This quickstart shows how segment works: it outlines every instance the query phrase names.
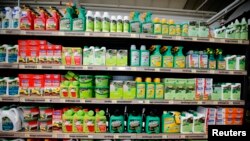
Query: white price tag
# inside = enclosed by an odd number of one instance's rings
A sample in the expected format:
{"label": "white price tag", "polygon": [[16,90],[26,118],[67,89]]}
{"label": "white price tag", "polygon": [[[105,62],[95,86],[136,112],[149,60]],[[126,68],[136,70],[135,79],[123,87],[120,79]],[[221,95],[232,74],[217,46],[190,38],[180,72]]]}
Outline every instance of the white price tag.
{"label": "white price tag", "polygon": [[197,37],[193,37],[193,41],[197,41]]}
{"label": "white price tag", "polygon": [[171,100],[170,99],[169,104],[174,104],[174,102],[175,101]]}
{"label": "white price tag", "polygon": [[83,70],[87,70],[88,67],[87,66],[83,66]]}
{"label": "white price tag", "polygon": [[51,102],[51,100],[49,99],[45,99],[45,102]]}
{"label": "white price tag", "polygon": [[29,133],[25,133],[24,136],[25,138],[29,138],[30,136],[30,134]]}
{"label": "white price tag", "polygon": [[91,34],[89,32],[85,32],[85,35],[88,36]]}
{"label": "white price tag", "polygon": [[213,101],[213,104],[216,105],[218,104],[218,101]]}
{"label": "white price tag", "polygon": [[52,134],[52,138],[57,138],[57,134],[53,133]]}
{"label": "white price tag", "polygon": [[65,103],[65,99],[60,99],[60,102]]}
{"label": "white price tag", "polygon": [[194,69],[191,70],[192,73],[196,73],[196,70]]}
{"label": "white price tag", "polygon": [[104,37],[109,37],[111,35],[108,33],[104,33]]}
{"label": "white price tag", "polygon": [[20,98],[20,102],[25,102],[25,98],[21,97]]}
{"label": "white price tag", "polygon": [[69,134],[64,134],[64,138],[70,138]]}
{"label": "white price tag", "polygon": [[202,101],[199,101],[196,103],[201,104],[202,104]]}
{"label": "white price tag", "polygon": [[25,65],[19,65],[20,70],[21,69],[24,69],[25,67]]}
{"label": "white price tag", "polygon": [[131,34],[131,37],[136,37],[136,34]]}
{"label": "white price tag", "polygon": [[241,44],[243,43],[243,40],[238,40],[238,43]]}
{"label": "white price tag", "polygon": [[215,70],[210,70],[211,75],[212,74],[215,74]]}
{"label": "white price tag", "polygon": [[88,138],[93,138],[93,135],[88,135]]}
{"label": "white price tag", "polygon": [[107,67],[107,70],[113,70],[113,68],[111,67]]}
{"label": "white price tag", "polygon": [[214,38],[210,38],[209,41],[211,42],[215,42],[215,39]]}
{"label": "white price tag", "polygon": [[147,104],[150,104],[150,100],[145,100],[146,105]]}
{"label": "white price tag", "polygon": [[157,35],[157,39],[162,39],[162,35]]}
{"label": "white price tag", "polygon": [[184,135],[180,135],[180,136],[181,139],[185,139],[187,137]]}
{"label": "white price tag", "polygon": [[141,100],[139,100],[138,103],[141,104],[144,102]]}
{"label": "white price tag", "polygon": [[138,69],[135,67],[131,67],[131,68],[132,71],[136,71]]}
{"label": "white price tag", "polygon": [[2,101],[2,98],[0,96],[0,101]]}
{"label": "white price tag", "polygon": [[37,65],[37,69],[42,69],[42,65]]}
{"label": "white price tag", "polygon": [[117,100],[112,100],[112,103],[117,103]]}
{"label": "white price tag", "polygon": [[163,139],[167,139],[169,137],[166,135],[162,135],[162,136]]}
{"label": "white price tag", "polygon": [[160,71],[160,68],[155,68],[155,71],[158,72]]}
{"label": "white price tag", "polygon": [[225,43],[225,39],[221,39],[219,40],[223,43]]}
{"label": "white price tag", "polygon": [[81,99],[80,101],[81,103],[85,103],[85,99]]}
{"label": "white price tag", "polygon": [[119,135],[114,135],[114,139],[118,139],[119,137]]}
{"label": "white price tag", "polygon": [[59,69],[65,69],[65,66],[59,66]]}
{"label": "white price tag", "polygon": [[181,40],[181,36],[176,36],[176,40]]}
{"label": "white price tag", "polygon": [[233,105],[233,101],[229,101],[229,105]]}

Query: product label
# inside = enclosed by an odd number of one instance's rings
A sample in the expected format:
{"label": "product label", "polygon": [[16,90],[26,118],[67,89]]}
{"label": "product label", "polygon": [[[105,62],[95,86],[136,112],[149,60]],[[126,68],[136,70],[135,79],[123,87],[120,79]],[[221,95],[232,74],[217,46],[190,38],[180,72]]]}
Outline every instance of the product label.
{"label": "product label", "polygon": [[19,27],[19,19],[13,19],[13,27],[14,29],[18,29]]}
{"label": "product label", "polygon": [[213,86],[213,93],[211,95],[211,100],[221,100],[222,94],[222,89],[220,85],[216,84]]}
{"label": "product label", "polygon": [[93,32],[94,30],[94,18],[90,16],[88,16],[86,22],[86,31],[89,32]]}
{"label": "product label", "polygon": [[154,24],[154,33],[157,34],[161,34],[162,29],[162,25],[160,24]]}
{"label": "product label", "polygon": [[236,68],[236,58],[231,58],[233,59],[229,59],[228,62],[228,69],[231,70],[235,70]]}
{"label": "product label", "polygon": [[96,88],[95,90],[96,98],[107,98],[109,93],[109,90],[105,88],[101,89],[102,88],[98,89]]}
{"label": "product label", "polygon": [[148,130],[149,131],[151,132],[149,133],[159,133],[160,129],[160,126],[158,121],[154,120],[149,120],[148,127],[147,126]]}
{"label": "product label", "polygon": [[96,17],[95,19],[94,30],[96,32],[101,32],[102,23],[102,19],[100,17]]}
{"label": "product label", "polygon": [[150,66],[155,67],[161,67],[161,65],[162,57],[157,55],[151,55],[151,61]]}
{"label": "product label", "polygon": [[134,81],[125,81],[123,87],[123,93],[124,91],[123,98],[126,99],[134,99],[136,96],[136,82]]}
{"label": "product label", "polygon": [[185,57],[180,56],[178,57],[179,56],[175,57],[175,68],[185,68]]}
{"label": "product label", "polygon": [[84,127],[84,132],[88,132],[86,133],[91,132],[95,132],[95,125],[94,127],[95,123],[95,120],[91,118],[91,120],[89,117],[88,119],[84,119],[84,125],[85,129]]}
{"label": "product label", "polygon": [[[116,61],[117,66],[127,66],[128,64],[128,51],[126,50],[118,50],[117,55],[117,63]],[[136,64],[138,60],[137,58],[136,62]],[[132,63],[131,64],[132,66]]]}
{"label": "product label", "polygon": [[149,52],[147,51],[142,51],[141,54],[141,59],[140,62],[141,60],[140,66],[149,66]]}
{"label": "product label", "polygon": [[145,88],[146,89],[145,83],[137,83],[136,86],[137,87],[136,92],[136,97],[142,99],[144,99],[146,94]]}
{"label": "product label", "polygon": [[106,119],[104,118],[98,118],[100,117],[96,118],[96,130],[95,128],[96,132],[105,133],[106,133]]}
{"label": "product label", "polygon": [[150,84],[150,83],[147,84],[146,97],[148,99],[154,99],[155,97],[155,84],[153,83]]}
{"label": "product label", "polygon": [[38,18],[36,20],[35,18],[34,25],[34,29],[37,30],[45,30],[45,24],[42,19]]}
{"label": "product label", "polygon": [[176,27],[176,36],[181,36],[181,25],[177,24]]}
{"label": "product label", "polygon": [[110,85],[110,98],[113,99],[122,99],[123,95],[123,81],[112,81]]}
{"label": "product label", "polygon": [[163,56],[163,67],[169,68],[173,68],[173,57],[171,56]]}
{"label": "product label", "polygon": [[22,18],[20,21],[20,29],[31,29],[31,24],[28,19],[29,18]]}
{"label": "product label", "polygon": [[83,58],[83,64],[86,65],[93,65],[94,56],[94,52],[93,49],[84,49],[83,52],[83,56],[84,60]]}
{"label": "product label", "polygon": [[129,32],[129,21],[127,19],[125,22],[124,20],[123,27],[123,32]]}
{"label": "product label", "polygon": [[3,117],[2,120],[2,130],[4,131],[8,131],[13,130],[14,126],[11,120],[7,117]]}
{"label": "product label", "polygon": [[214,60],[209,60],[209,69],[216,69],[216,61]]}
{"label": "product label", "polygon": [[176,34],[176,30],[175,25],[169,25],[169,35],[171,36],[175,36]]}
{"label": "product label", "polygon": [[81,88],[80,86],[79,92],[80,98],[92,98],[93,96],[92,95],[93,91],[92,88]]}
{"label": "product label", "polygon": [[54,20],[54,19],[49,18],[48,20],[47,18],[46,26],[46,30],[56,30],[56,26],[57,26],[55,21]]}
{"label": "product label", "polygon": [[108,49],[106,53],[106,65],[109,66],[116,66],[117,65],[116,61],[117,63],[117,50],[113,49]]}
{"label": "product label", "polygon": [[167,80],[169,81],[165,82],[165,97],[164,95],[165,99],[172,100],[173,100],[176,92],[175,82],[177,81],[174,80]]}
{"label": "product label", "polygon": [[193,117],[188,117],[190,118],[185,118],[184,120],[184,117],[181,123],[181,127],[182,131],[180,132],[185,133],[191,133],[192,131],[193,121]]}
{"label": "product label", "polygon": [[205,127],[205,117],[202,117],[194,119],[194,121],[193,126],[194,124],[193,130],[194,128],[193,132],[198,133],[202,133],[206,131],[204,131]]}
{"label": "product label", "polygon": [[164,97],[164,84],[163,83],[159,83],[157,84],[156,82],[155,87],[155,98],[158,99],[163,99]]}
{"label": "product label", "polygon": [[162,34],[164,35],[168,35],[169,33],[169,25],[167,24],[163,24],[162,27]]}
{"label": "product label", "polygon": [[102,30],[104,32],[110,32],[110,19],[106,17],[104,17],[103,23],[102,27],[103,25]]}
{"label": "product label", "polygon": [[225,70],[226,68],[226,63],[223,59],[223,61],[218,61],[218,69],[221,70]]}
{"label": "product label", "polygon": [[70,19],[66,18],[62,18],[64,19],[61,19],[60,24],[60,30],[71,30],[71,24]]}
{"label": "product label", "polygon": [[184,24],[183,26],[182,24],[182,36],[188,36],[188,24]]}
{"label": "product label", "polygon": [[154,33],[152,32],[153,30],[153,24],[151,23],[144,23],[142,26],[142,32],[145,33]]}
{"label": "product label", "polygon": [[239,70],[245,70],[245,57],[244,59],[240,59],[239,64]]}
{"label": "product label", "polygon": [[240,100],[241,88],[241,84],[240,83],[238,84],[231,85],[231,100]]}
{"label": "product label", "polygon": [[117,32],[117,21],[113,20],[111,22],[111,32]]}
{"label": "product label", "polygon": [[141,127],[140,122],[139,120],[131,120],[129,124],[129,129],[127,130],[132,130],[134,132],[140,133],[141,130],[140,125]]}
{"label": "product label", "polygon": [[117,32],[123,32],[123,21],[122,20],[118,20],[117,23]]}
{"label": "product label", "polygon": [[123,124],[122,121],[118,120],[111,120],[110,127],[111,125],[111,131],[110,132],[114,133],[118,133],[116,132],[121,133],[123,130],[123,126],[122,128]]}
{"label": "product label", "polygon": [[195,100],[195,80],[193,79],[189,79],[191,80],[187,80],[186,85],[185,100]]}
{"label": "product label", "polygon": [[105,50],[101,49],[100,50],[96,50],[95,52],[95,56],[94,65],[105,65]]}
{"label": "product label", "polygon": [[140,22],[133,22],[130,24],[131,28],[131,32],[133,32],[140,33],[141,29],[140,24]]}
{"label": "product label", "polygon": [[140,58],[139,60],[139,51],[131,51],[131,66],[139,66],[140,63],[139,62]]}
{"label": "product label", "polygon": [[2,28],[10,28],[10,23],[9,19],[3,19],[2,24],[3,25]]}
{"label": "product label", "polygon": [[83,31],[85,24],[84,26],[84,22],[83,19],[77,18],[73,20],[73,30],[79,30]]}
{"label": "product label", "polygon": [[230,100],[231,98],[231,85],[229,85],[225,84],[227,85],[222,85],[222,100]]}
{"label": "product label", "polygon": [[199,100],[203,99],[204,93],[205,83],[205,79],[203,78],[197,78],[196,81],[196,89],[195,100]]}
{"label": "product label", "polygon": [[9,88],[8,86],[8,92],[10,96],[17,95],[18,95],[19,85],[19,84],[18,80],[12,80],[14,81],[9,81],[8,84]]}

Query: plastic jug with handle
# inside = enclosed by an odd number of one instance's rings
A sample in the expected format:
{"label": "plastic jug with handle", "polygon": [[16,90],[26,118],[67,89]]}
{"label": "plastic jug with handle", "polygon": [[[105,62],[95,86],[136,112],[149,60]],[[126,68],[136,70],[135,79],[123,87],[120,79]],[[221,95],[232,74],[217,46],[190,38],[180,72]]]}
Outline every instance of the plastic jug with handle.
{"label": "plastic jug with handle", "polygon": [[16,108],[12,108],[8,110],[1,110],[0,113],[1,113],[0,116],[0,131],[17,131],[21,130],[21,122],[20,115],[17,109]]}

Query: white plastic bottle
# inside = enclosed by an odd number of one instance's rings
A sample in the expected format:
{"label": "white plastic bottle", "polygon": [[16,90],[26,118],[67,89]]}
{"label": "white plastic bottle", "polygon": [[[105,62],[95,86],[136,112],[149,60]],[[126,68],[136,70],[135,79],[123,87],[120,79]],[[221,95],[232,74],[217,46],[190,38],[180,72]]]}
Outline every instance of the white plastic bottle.
{"label": "white plastic bottle", "polygon": [[89,32],[93,32],[94,30],[94,17],[92,11],[87,11],[86,18],[86,31]]}
{"label": "white plastic bottle", "polygon": [[242,18],[241,24],[241,28],[240,39],[245,40],[249,39],[248,38],[248,24],[245,18]]}
{"label": "white plastic bottle", "polygon": [[17,29],[19,29],[20,25],[21,12],[21,8],[17,6],[13,8],[13,15],[12,28]]}
{"label": "white plastic bottle", "polygon": [[117,32],[117,21],[115,16],[111,16],[111,20],[110,29],[111,32]]}
{"label": "white plastic bottle", "polygon": [[110,32],[110,17],[108,12],[104,12],[103,16],[102,25],[102,32]]}
{"label": "white plastic bottle", "polygon": [[140,64],[140,51],[136,49],[136,46],[135,45],[131,45],[130,52],[130,65],[133,66],[139,66]]}
{"label": "white plastic bottle", "polygon": [[2,28],[4,29],[8,29],[12,28],[12,9],[9,7],[5,7],[4,9],[5,17],[2,21]]}
{"label": "white plastic bottle", "polygon": [[123,32],[123,19],[121,15],[117,16],[117,32]]}
{"label": "white plastic bottle", "polygon": [[128,16],[124,16],[123,23],[123,32],[128,33],[130,28],[130,22]]}
{"label": "white plastic bottle", "polygon": [[101,32],[102,30],[102,19],[101,15],[99,11],[96,11],[94,18],[95,18],[94,25],[94,32]]}

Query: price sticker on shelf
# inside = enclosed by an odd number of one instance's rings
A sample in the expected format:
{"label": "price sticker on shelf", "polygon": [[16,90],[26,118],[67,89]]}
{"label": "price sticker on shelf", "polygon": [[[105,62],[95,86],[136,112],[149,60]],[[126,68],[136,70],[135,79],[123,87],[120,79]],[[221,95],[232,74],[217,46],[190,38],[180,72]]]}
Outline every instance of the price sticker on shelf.
{"label": "price sticker on shelf", "polygon": [[25,138],[29,138],[30,136],[30,134],[29,133],[25,133],[24,136]]}
{"label": "price sticker on shelf", "polygon": [[234,104],[233,101],[229,101],[229,105],[233,105]]}
{"label": "price sticker on shelf", "polygon": [[181,40],[181,36],[176,36],[176,40]]}
{"label": "price sticker on shelf", "polygon": [[158,72],[160,71],[160,68],[155,68],[155,71]]}
{"label": "price sticker on shelf", "polygon": [[85,99],[81,99],[80,102],[81,103],[85,103]]}
{"label": "price sticker on shelf", "polygon": [[193,41],[197,41],[197,37],[193,37],[193,39],[192,37]]}
{"label": "price sticker on shelf", "polygon": [[60,99],[60,102],[65,103],[66,100],[64,99]]}
{"label": "price sticker on shelf", "polygon": [[92,138],[91,139],[95,137],[92,135],[88,135],[88,138]]}
{"label": "price sticker on shelf", "polygon": [[162,136],[163,139],[167,139],[169,137],[166,135],[162,135]]}
{"label": "price sticker on shelf", "polygon": [[104,33],[104,37],[110,37],[110,33]]}
{"label": "price sticker on shelf", "polygon": [[114,135],[113,138],[115,139],[119,139],[119,135]]}
{"label": "price sticker on shelf", "polygon": [[198,101],[197,104],[199,104],[199,105],[204,103],[202,101]]}
{"label": "price sticker on shelf", "polygon": [[170,99],[169,104],[174,104],[174,102],[175,101],[171,100]]}
{"label": "price sticker on shelf", "polygon": [[210,43],[211,42],[215,42],[215,39],[213,38],[209,38]]}
{"label": "price sticker on shelf", "polygon": [[117,100],[112,100],[112,103],[117,103]]}
{"label": "price sticker on shelf", "polygon": [[53,133],[52,134],[52,138],[58,138],[57,134]]}
{"label": "price sticker on shelf", "polygon": [[145,104],[150,104],[150,100],[145,100]]}
{"label": "price sticker on shelf", "polygon": [[131,68],[132,71],[136,71],[138,69],[135,67],[131,67]]}
{"label": "price sticker on shelf", "polygon": [[25,102],[25,98],[21,97],[20,98],[20,102]]}
{"label": "price sticker on shelf", "polygon": [[184,135],[180,135],[180,136],[181,139],[185,139],[187,137]]}
{"label": "price sticker on shelf", "polygon": [[2,101],[2,98],[0,96],[0,101]]}
{"label": "price sticker on shelf", "polygon": [[45,102],[51,102],[51,99],[45,99]]}
{"label": "price sticker on shelf", "polygon": [[238,43],[241,44],[243,43],[243,40],[238,40]]}
{"label": "price sticker on shelf", "polygon": [[139,104],[143,104],[143,101],[141,100],[138,101]]}

